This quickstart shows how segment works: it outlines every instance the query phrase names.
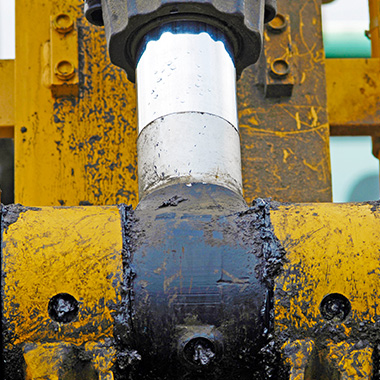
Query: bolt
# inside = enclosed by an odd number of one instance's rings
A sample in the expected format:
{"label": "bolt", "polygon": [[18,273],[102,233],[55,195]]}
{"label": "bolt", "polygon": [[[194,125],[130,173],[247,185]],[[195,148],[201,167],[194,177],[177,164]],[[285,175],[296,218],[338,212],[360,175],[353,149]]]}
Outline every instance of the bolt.
{"label": "bolt", "polygon": [[66,34],[70,32],[74,29],[74,22],[72,18],[69,15],[65,14],[59,14],[53,18],[53,25],[56,31],[63,34]]}
{"label": "bolt", "polygon": [[280,33],[284,31],[286,29],[287,25],[287,20],[285,16],[281,14],[278,13],[267,25],[268,30],[269,30],[274,33]]}
{"label": "bolt", "polygon": [[64,81],[67,81],[73,78],[75,74],[75,68],[73,64],[69,61],[64,60],[60,61],[59,61],[55,67],[54,72],[56,76],[60,79]]}
{"label": "bolt", "polygon": [[205,348],[202,344],[197,344],[195,347],[195,353],[193,357],[194,362],[198,362],[198,360],[201,365],[208,365],[213,358],[215,357],[215,353],[209,348]]}
{"label": "bolt", "polygon": [[223,342],[222,335],[211,325],[197,325],[193,326],[179,326],[183,333],[178,342],[178,350],[179,356],[186,366],[198,370],[210,368],[211,365],[217,361],[221,360],[223,353]]}
{"label": "bolt", "polygon": [[275,59],[271,64],[271,68],[270,72],[271,76],[275,77],[276,78],[282,78],[288,75],[290,71],[289,63],[286,60],[282,59]]}
{"label": "bolt", "polygon": [[50,318],[59,323],[68,323],[73,321],[77,317],[79,310],[79,304],[77,300],[71,295],[66,293],[61,293],[52,297],[49,302],[48,307],[48,311]]}
{"label": "bolt", "polygon": [[347,317],[351,310],[351,306],[350,301],[343,295],[338,293],[334,293],[328,295],[324,297],[320,305],[320,310],[322,315],[324,319],[329,320],[340,321],[340,322],[344,321]]}
{"label": "bolt", "polygon": [[205,338],[201,338],[197,337],[188,341],[184,348],[184,355],[188,362],[193,364],[197,366],[206,366],[210,364],[216,356],[214,344],[209,340]]}

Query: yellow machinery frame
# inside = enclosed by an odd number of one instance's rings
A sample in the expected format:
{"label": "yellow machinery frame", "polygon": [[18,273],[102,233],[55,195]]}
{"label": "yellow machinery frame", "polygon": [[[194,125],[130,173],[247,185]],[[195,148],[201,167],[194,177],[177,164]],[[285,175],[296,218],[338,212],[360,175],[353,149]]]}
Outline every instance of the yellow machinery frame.
{"label": "yellow machinery frame", "polygon": [[[119,209],[113,206],[100,206],[121,203],[137,205],[136,150],[136,103],[134,86],[126,80],[125,74],[109,62],[103,32],[87,24],[82,17],[82,1],[38,1],[16,0],[17,31],[16,60],[0,61],[0,138],[14,138],[16,152],[15,201],[27,206],[66,206],[97,205],[92,208],[84,207],[62,208],[46,207],[21,213],[19,219],[4,231],[3,253],[7,266],[5,310],[12,310],[10,303],[18,301],[23,315],[5,315],[13,321],[20,340],[14,344],[25,344],[24,357],[28,367],[28,379],[47,378],[58,379],[61,353],[72,346],[85,346],[101,379],[112,379],[111,367],[114,360],[115,351],[106,341],[112,337],[111,318],[112,306],[118,299],[116,282],[120,282],[122,239]],[[320,323],[319,306],[324,296],[332,292],[344,293],[350,300],[354,319],[368,325],[376,323],[379,277],[379,210],[372,204],[308,204],[280,205],[270,212],[275,234],[287,252],[287,261],[283,273],[276,280],[275,319],[275,333],[288,338],[283,349],[291,370],[291,380],[313,378],[312,367],[305,375],[306,365],[312,356],[325,358],[339,372],[342,379],[367,379],[371,377],[373,347],[367,343],[357,344],[358,332],[343,322],[335,326],[341,333],[342,340],[327,342],[321,351],[311,332]],[[372,59],[330,59],[325,61],[328,117],[331,135],[369,135],[373,137],[375,155],[380,159],[380,95],[377,89],[380,77],[379,1],[370,0],[372,52]],[[73,293],[99,320],[84,317],[77,324],[61,326],[57,331],[51,328],[45,304],[56,293]],[[321,180],[322,198],[312,193],[309,200],[291,189],[274,194],[277,201],[328,201],[331,197],[329,164],[322,164],[326,173]],[[43,316],[42,327],[30,325],[34,319],[25,318],[31,311],[31,298]],[[244,182],[247,201],[262,194],[251,189],[252,183]],[[309,124],[320,132],[325,145],[327,124]],[[253,117],[246,118],[243,110],[240,115],[253,129],[257,120]],[[99,295],[103,295],[105,302],[100,311],[95,309]],[[38,263],[34,258],[34,252],[43,252]],[[17,291],[20,287],[25,290],[21,299]],[[58,344],[61,336],[71,337]],[[283,167],[288,165],[284,152]],[[83,284],[84,271],[88,282]],[[284,134],[274,132],[280,139]],[[312,112],[309,120],[315,120]]]}

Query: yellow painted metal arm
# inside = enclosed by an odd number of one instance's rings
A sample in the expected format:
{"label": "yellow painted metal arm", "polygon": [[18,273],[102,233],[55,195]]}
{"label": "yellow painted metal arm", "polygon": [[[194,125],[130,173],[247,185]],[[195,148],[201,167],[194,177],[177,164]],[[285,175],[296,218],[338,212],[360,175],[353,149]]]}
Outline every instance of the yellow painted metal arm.
{"label": "yellow painted metal arm", "polygon": [[[82,369],[83,373],[99,372],[99,379],[112,379],[111,367],[115,358],[115,351],[113,347],[113,334],[115,314],[120,307],[122,284],[122,227],[119,209],[115,207],[94,207],[25,209],[19,206],[13,206],[12,211],[3,216],[2,255],[2,275],[5,280],[2,284],[4,328],[8,332],[4,336],[4,349],[9,350],[8,362],[12,361],[18,346],[22,351],[26,367],[27,379],[60,379],[64,368],[71,372],[80,349],[90,364]],[[22,361],[14,363],[15,371],[21,371],[23,366]]]}
{"label": "yellow painted metal arm", "polygon": [[[370,379],[372,368],[372,351],[376,348],[379,331],[380,251],[380,204],[375,202],[359,204],[303,204],[283,205],[271,211],[271,218],[275,233],[286,251],[287,263],[282,274],[276,279],[275,296],[275,329],[277,338],[288,340],[287,346],[292,345],[297,347],[298,354],[288,357],[295,367],[300,361],[303,363],[303,373],[315,370],[316,374],[304,378],[316,379],[324,373],[338,371],[342,379]],[[313,342],[315,355],[309,350],[304,350],[306,338]],[[308,351],[310,357],[302,360]]]}
{"label": "yellow painted metal arm", "polygon": [[380,82],[380,58],[373,58],[369,59],[326,59],[326,86],[328,105],[328,111],[331,135],[359,135],[380,136],[380,95],[378,87]]}

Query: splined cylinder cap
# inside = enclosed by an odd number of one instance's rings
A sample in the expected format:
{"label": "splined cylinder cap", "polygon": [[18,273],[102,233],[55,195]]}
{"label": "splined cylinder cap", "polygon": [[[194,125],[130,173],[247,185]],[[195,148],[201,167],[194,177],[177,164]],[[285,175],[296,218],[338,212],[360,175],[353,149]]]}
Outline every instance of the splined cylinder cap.
{"label": "splined cylinder cap", "polygon": [[238,77],[244,68],[258,60],[262,46],[263,27],[265,23],[275,16],[276,0],[197,0],[189,1],[167,0],[102,0],[102,11],[109,52],[112,62],[118,66],[126,70],[129,80],[135,82],[135,69],[137,64],[138,50],[143,37],[152,30],[166,23],[182,21],[196,21],[212,25],[224,33],[232,45]]}

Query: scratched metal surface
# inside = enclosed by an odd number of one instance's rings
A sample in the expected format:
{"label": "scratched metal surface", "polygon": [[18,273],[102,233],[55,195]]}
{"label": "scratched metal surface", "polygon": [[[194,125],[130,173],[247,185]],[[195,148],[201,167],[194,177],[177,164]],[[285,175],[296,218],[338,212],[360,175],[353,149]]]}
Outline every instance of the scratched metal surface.
{"label": "scratched metal surface", "polygon": [[[316,202],[331,201],[331,184],[329,146],[329,133],[326,106],[324,56],[321,33],[320,0],[308,1],[299,0],[290,2],[281,0],[278,3],[278,12],[290,16],[291,38],[287,45],[278,45],[278,56],[272,58],[284,58],[292,60],[291,74],[295,82],[292,97],[274,98],[265,98],[259,82],[260,71],[256,64],[244,72],[238,84],[238,91],[243,170],[243,185],[247,201],[259,196],[272,198],[281,201],[301,202],[310,201]],[[275,43],[277,35],[271,34],[266,31],[264,45]]]}
{"label": "scratched metal surface", "polygon": [[[124,72],[110,63],[103,29],[90,26],[83,16],[83,0],[59,1],[33,1],[21,0],[16,3],[17,23],[16,95],[15,160],[15,201],[27,205],[35,206],[44,205],[63,205],[67,206],[93,204],[101,205],[125,202],[137,205],[137,186],[135,96],[134,86],[127,80]],[[79,58],[79,98],[54,98],[49,88],[42,84],[43,72],[51,70],[45,65],[49,60],[50,17],[60,13],[68,13],[74,17],[78,28]],[[29,15],[38,15],[38,23],[35,18]]]}

